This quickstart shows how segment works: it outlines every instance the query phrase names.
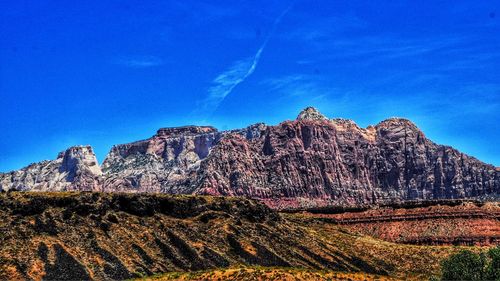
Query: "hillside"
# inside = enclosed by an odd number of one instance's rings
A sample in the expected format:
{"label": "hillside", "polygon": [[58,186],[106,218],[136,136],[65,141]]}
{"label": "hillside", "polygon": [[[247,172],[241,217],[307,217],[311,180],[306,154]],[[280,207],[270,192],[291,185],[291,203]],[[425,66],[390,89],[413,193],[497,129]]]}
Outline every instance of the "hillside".
{"label": "hillside", "polygon": [[423,278],[438,273],[439,260],[456,251],[455,247],[416,246],[391,243],[354,233],[337,225],[293,214],[281,214],[256,201],[234,197],[177,196],[152,194],[89,193],[85,192],[44,193],[9,192],[0,194],[0,278],[47,280],[56,279],[91,279],[102,280],[132,278],[167,272],[194,271],[242,266],[289,267],[316,270],[329,270],[347,272],[361,272],[401,278]]}
{"label": "hillside", "polygon": [[337,224],[349,230],[392,242],[411,244],[434,245],[500,245],[500,205],[496,202],[485,203],[461,201],[442,201],[434,202],[428,201],[421,204],[409,204],[390,206],[382,206],[375,208],[363,210],[349,210],[332,212],[316,210],[312,213],[306,212],[301,215],[318,219],[325,222]]}
{"label": "hillside", "polygon": [[185,273],[178,272],[162,274],[147,278],[141,278],[138,280],[157,281],[179,280],[186,281],[207,281],[224,280],[228,281],[249,280],[263,280],[286,281],[305,281],[309,280],[324,281],[339,281],[343,280],[360,281],[383,281],[400,280],[392,277],[363,273],[352,273],[332,271],[322,270],[317,270],[290,268],[260,267],[241,267],[239,268],[233,268]]}

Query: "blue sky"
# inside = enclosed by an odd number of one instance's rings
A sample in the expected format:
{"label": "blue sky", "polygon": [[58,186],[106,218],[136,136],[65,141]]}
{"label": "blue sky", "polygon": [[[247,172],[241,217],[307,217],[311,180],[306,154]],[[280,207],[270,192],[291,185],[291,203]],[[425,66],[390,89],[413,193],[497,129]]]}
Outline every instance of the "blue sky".
{"label": "blue sky", "polygon": [[0,171],[18,169],[32,162],[55,158],[58,152],[72,145],[91,144],[101,162],[112,145],[151,137],[160,127],[194,124],[213,125],[222,130],[241,127],[258,122],[273,124],[293,118],[306,106],[315,106],[327,116],[353,119],[361,126],[375,124],[388,117],[399,116],[411,119],[435,142],[453,146],[488,163],[500,166],[500,1],[382,1],[293,1],[37,1],[5,0],[0,3]]}

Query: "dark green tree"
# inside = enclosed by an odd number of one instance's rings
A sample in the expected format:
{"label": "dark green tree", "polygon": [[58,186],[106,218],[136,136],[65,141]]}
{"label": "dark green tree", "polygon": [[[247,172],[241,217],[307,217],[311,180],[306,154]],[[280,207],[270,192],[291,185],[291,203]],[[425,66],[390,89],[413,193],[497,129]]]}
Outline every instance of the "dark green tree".
{"label": "dark green tree", "polygon": [[486,272],[486,278],[487,280],[491,280],[500,281],[500,246],[496,246],[498,247],[492,248],[487,252],[487,254],[489,259],[489,263]]}
{"label": "dark green tree", "polygon": [[500,281],[500,246],[490,249],[486,252],[483,252],[478,254],[468,250],[463,250],[458,253],[453,255],[442,261],[441,266],[442,276],[442,280],[453,280],[488,281]]}
{"label": "dark green tree", "polygon": [[480,281],[484,280],[485,274],[485,266],[486,260],[484,254],[480,255],[475,253],[468,250],[463,250],[458,253],[450,256],[449,258],[444,260],[441,264],[442,270],[442,280],[451,281],[459,280],[476,281]]}

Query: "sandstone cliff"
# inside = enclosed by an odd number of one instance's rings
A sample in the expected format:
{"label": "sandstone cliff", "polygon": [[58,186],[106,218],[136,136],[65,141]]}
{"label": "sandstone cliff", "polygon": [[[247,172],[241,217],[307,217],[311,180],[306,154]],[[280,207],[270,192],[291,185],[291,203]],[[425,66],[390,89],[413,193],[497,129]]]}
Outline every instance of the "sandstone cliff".
{"label": "sandstone cliff", "polygon": [[273,207],[281,208],[334,205],[358,205],[419,199],[470,198],[497,196],[500,190],[500,175],[495,167],[485,164],[450,147],[438,145],[425,138],[424,134],[410,121],[393,117],[367,129],[359,128],[353,121],[342,119],[328,120],[309,107],[295,121],[286,121],[276,126],[269,126],[260,138],[249,140],[236,135],[229,135],[222,139],[202,164],[198,172],[197,194],[239,195],[260,198]]}
{"label": "sandstone cliff", "polygon": [[218,131],[214,127],[192,126],[160,129],[152,138],[132,143],[114,146],[104,161],[101,173],[90,147],[81,148],[82,153],[71,153],[75,148],[70,149],[56,160],[37,163],[15,172],[0,175],[0,182],[3,190],[84,190],[181,193],[240,196],[260,199],[274,208],[293,208],[338,205],[353,206],[401,201],[463,198],[496,199],[500,192],[500,171],[492,165],[485,164],[450,147],[433,143],[409,120],[398,118],[387,119],[374,126],[361,128],[352,121],[344,119],[328,119],[313,108],[307,108],[293,121],[286,121],[274,126],[256,124],[240,130]]}
{"label": "sandstone cliff", "polygon": [[6,191],[11,190],[58,191],[79,190],[86,191],[100,189],[99,181],[102,173],[94,153],[90,146],[75,146],[69,148],[65,151],[59,153],[56,160],[44,161],[38,163],[34,163],[22,169],[3,174],[0,173],[0,190]]}

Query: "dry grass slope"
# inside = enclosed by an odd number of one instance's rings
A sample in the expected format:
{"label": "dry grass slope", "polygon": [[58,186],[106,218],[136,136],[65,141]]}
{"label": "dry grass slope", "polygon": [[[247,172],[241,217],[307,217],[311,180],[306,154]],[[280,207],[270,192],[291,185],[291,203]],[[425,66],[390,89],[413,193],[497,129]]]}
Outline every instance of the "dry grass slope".
{"label": "dry grass slope", "polygon": [[310,280],[325,281],[335,281],[339,280],[346,281],[382,281],[401,280],[396,278],[364,273],[352,273],[329,271],[324,271],[307,269],[291,268],[254,267],[241,267],[239,268],[218,269],[209,271],[193,272],[189,273],[177,272],[169,273],[151,277],[139,279],[146,281],[166,281],[170,280],[191,281],[220,281],[224,280],[231,281],[243,280],[254,281],[262,281],[266,280],[275,281],[306,281]]}
{"label": "dry grass slope", "polygon": [[356,234],[336,225],[293,214],[279,214],[258,202],[241,198],[191,196],[177,196],[154,194],[59,193],[13,193],[0,193],[0,279],[39,280],[69,279],[88,280],[102,280],[135,278],[168,272],[191,272],[241,266],[256,266],[336,271],[350,273],[360,272],[406,279],[422,279],[438,273],[439,260],[456,251],[458,247],[438,246],[414,246],[391,243]]}

